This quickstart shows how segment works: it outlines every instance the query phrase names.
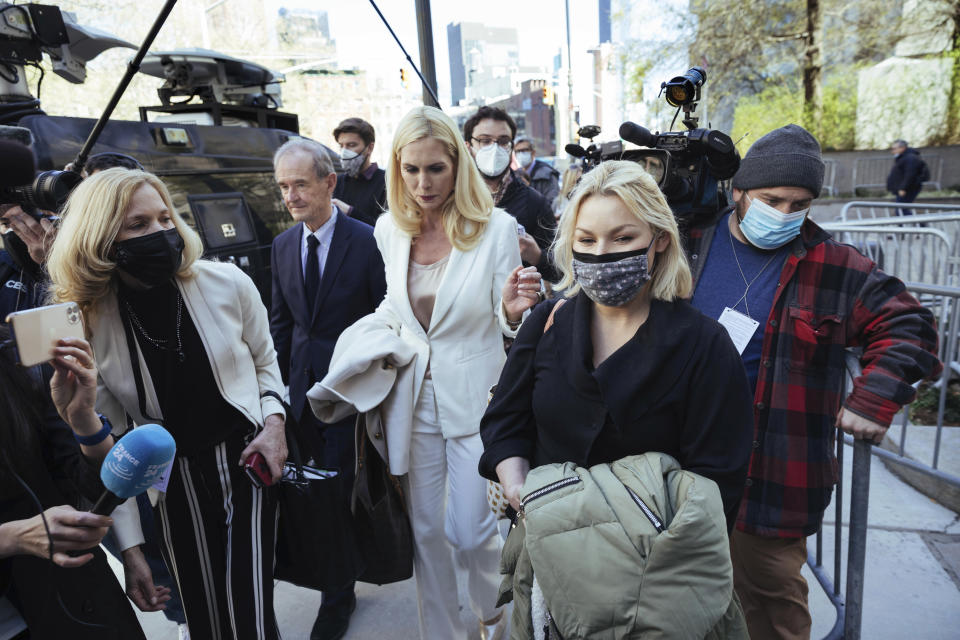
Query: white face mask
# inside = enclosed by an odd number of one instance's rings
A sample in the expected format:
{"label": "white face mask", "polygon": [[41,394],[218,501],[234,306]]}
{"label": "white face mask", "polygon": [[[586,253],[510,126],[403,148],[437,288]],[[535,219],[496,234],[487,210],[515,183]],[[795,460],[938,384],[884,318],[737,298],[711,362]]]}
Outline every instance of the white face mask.
{"label": "white face mask", "polygon": [[533,156],[532,152],[526,151],[521,152],[517,152],[516,156],[518,164],[522,167],[526,167],[530,165],[533,160]]}
{"label": "white face mask", "polygon": [[508,167],[510,159],[510,152],[504,149],[497,144],[491,144],[475,152],[475,157],[476,163],[479,170],[482,174],[488,177],[493,178],[500,176]]}

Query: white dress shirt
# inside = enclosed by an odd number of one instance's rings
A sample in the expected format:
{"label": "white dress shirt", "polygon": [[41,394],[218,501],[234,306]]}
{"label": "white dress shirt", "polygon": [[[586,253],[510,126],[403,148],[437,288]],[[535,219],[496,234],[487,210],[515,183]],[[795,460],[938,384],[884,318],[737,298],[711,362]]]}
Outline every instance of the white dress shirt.
{"label": "white dress shirt", "polygon": [[311,234],[316,237],[319,243],[316,250],[317,254],[320,273],[318,281],[322,280],[325,264],[329,251],[335,227],[338,210],[336,206],[332,204],[332,212],[330,218],[314,232],[312,234],[305,224],[301,225],[303,230],[301,244],[301,267],[306,281],[306,267],[309,248],[308,242],[308,238]]}

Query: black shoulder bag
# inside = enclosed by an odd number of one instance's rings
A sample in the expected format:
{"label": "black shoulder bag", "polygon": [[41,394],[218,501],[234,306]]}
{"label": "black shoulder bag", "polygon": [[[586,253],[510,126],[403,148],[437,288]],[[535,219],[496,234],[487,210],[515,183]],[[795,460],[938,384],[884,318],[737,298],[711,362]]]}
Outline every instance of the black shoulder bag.
{"label": "black shoulder bag", "polygon": [[365,570],[359,575],[358,580],[379,585],[402,581],[413,576],[413,537],[399,479],[390,474],[387,465],[369,440],[363,414],[357,417],[356,435],[357,471],[352,494],[352,507],[357,543],[365,564]]}
{"label": "black shoulder bag", "polygon": [[343,499],[339,470],[320,470],[303,465],[299,444],[299,424],[293,417],[291,409],[276,392],[266,391],[260,397],[273,397],[283,404],[286,415],[286,436],[289,454],[282,477],[278,484],[279,520],[276,542],[274,578],[304,587],[324,591],[338,590],[352,583],[364,568],[363,560],[358,549],[351,513]]}

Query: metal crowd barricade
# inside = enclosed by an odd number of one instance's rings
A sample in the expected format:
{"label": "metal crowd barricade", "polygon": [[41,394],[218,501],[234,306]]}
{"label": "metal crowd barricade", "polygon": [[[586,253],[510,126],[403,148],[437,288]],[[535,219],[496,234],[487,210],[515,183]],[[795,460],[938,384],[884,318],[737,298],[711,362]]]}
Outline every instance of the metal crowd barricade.
{"label": "metal crowd barricade", "polygon": [[[871,452],[872,445],[862,440],[852,441],[853,451],[852,472],[850,494],[850,509],[845,591],[841,593],[842,574],[843,488],[844,443],[848,441],[839,432],[836,441],[836,454],[839,472],[834,498],[835,519],[833,553],[833,574],[829,574],[823,564],[823,533],[822,529],[815,534],[815,548],[812,552],[808,549],[807,565],[836,609],[836,621],[824,640],[859,640],[861,631],[867,524],[867,510],[869,499]],[[846,397],[849,387],[848,381],[860,374],[858,355],[848,351],[847,360],[847,374],[843,378],[842,397]]]}
{"label": "metal crowd barricade", "polygon": [[951,212],[960,213],[960,205],[944,204],[906,203],[898,203],[890,201],[852,201],[845,204],[841,210],[840,220],[845,221],[853,219],[860,221],[877,218],[897,218],[897,223],[909,222],[912,216],[900,216],[896,213],[898,209],[907,208],[911,209],[915,215],[920,215]]}
{"label": "metal crowd barricade", "polygon": [[925,282],[938,285],[949,284],[960,260],[954,253],[956,245],[949,235],[941,229],[914,225],[900,226],[873,224],[858,221],[823,223],[822,227],[833,234],[841,241],[852,245],[875,262],[884,271],[905,281]]}
{"label": "metal crowd barricade", "polygon": [[[852,177],[853,194],[857,194],[857,189],[880,189],[886,191],[886,181],[893,164],[893,158],[889,155],[857,158],[854,162]],[[943,160],[938,154],[921,154],[921,158],[926,162],[931,174],[931,179],[924,182],[922,186],[929,186],[934,189],[938,190],[942,188],[941,183]]]}
{"label": "metal crowd barricade", "polygon": [[[907,282],[905,287],[927,303],[938,319],[938,327],[944,371],[939,382],[940,392],[934,449],[931,465],[907,457],[904,449],[908,419],[905,409],[898,452],[893,452],[838,433],[836,448],[839,476],[834,498],[835,522],[833,533],[833,574],[829,574],[823,563],[823,530],[815,535],[815,550],[808,552],[807,564],[835,608],[838,617],[824,640],[859,640],[861,636],[866,553],[867,515],[869,500],[871,454],[887,462],[935,479],[939,483],[960,489],[960,477],[942,471],[937,468],[941,443],[947,386],[952,373],[960,374],[960,338],[960,287],[949,287]],[[842,545],[844,488],[843,484],[844,444],[853,446],[845,591],[841,593],[840,586],[843,582]],[[851,381],[860,374],[859,355],[851,351],[847,355],[847,373],[843,378],[842,397],[846,398]]]}

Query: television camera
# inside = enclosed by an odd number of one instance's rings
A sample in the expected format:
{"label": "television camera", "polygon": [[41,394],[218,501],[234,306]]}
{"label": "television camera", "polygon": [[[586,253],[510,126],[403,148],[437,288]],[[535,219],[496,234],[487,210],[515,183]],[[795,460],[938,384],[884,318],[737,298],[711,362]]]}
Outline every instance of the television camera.
{"label": "television camera", "polygon": [[721,131],[698,127],[698,117],[693,114],[700,99],[700,89],[706,80],[706,73],[701,67],[693,67],[684,74],[661,84],[661,91],[669,104],[684,112],[685,131],[653,132],[632,122],[624,122],[618,130],[621,139],[646,149],[625,149],[621,141],[593,144],[591,139],[600,134],[600,128],[593,125],[580,128],[580,135],[591,140],[590,146],[567,145],[566,152],[581,159],[586,171],[607,160],[629,160],[641,164],[655,180],[678,219],[683,222],[693,224],[712,216],[728,204],[726,194],[720,183],[733,177],[740,165],[740,157],[730,137]]}

